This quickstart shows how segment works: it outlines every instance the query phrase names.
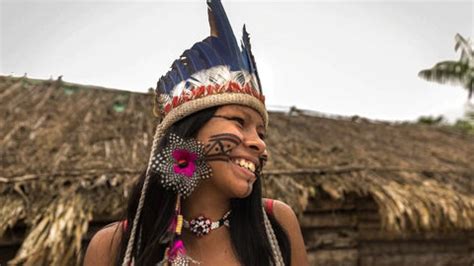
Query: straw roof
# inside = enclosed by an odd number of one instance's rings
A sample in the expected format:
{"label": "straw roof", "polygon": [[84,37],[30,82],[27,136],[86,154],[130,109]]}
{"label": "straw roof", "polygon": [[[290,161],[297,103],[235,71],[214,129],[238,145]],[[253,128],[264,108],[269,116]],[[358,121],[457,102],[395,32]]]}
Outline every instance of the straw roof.
{"label": "straw roof", "polygon": [[[88,222],[94,219],[119,218],[124,209],[128,189],[145,165],[156,121],[151,114],[153,101],[151,95],[67,83],[60,80],[45,81],[0,76],[0,156],[2,166],[0,170],[0,239],[8,229],[23,223],[30,229],[13,263],[38,264],[58,264],[55,260],[74,261],[80,252],[82,237],[88,229]],[[267,166],[264,190],[267,196],[281,199],[292,205],[299,215],[306,207],[310,198],[324,192],[339,201],[349,194],[372,197],[379,207],[379,213],[385,230],[397,232],[474,229],[474,137],[445,128],[411,124],[379,122],[361,118],[326,117],[293,109],[288,113],[271,112],[268,142],[270,160]]]}

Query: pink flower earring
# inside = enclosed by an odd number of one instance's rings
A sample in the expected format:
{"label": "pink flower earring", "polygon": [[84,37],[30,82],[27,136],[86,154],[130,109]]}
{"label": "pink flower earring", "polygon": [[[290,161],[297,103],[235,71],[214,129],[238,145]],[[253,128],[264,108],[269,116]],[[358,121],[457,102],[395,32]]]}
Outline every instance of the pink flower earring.
{"label": "pink flower earring", "polygon": [[152,158],[152,163],[151,168],[152,170],[161,174],[161,183],[164,188],[173,190],[185,198],[189,196],[197,186],[201,180],[211,178],[212,170],[206,162],[204,151],[204,145],[192,138],[186,140],[180,137],[175,134],[171,133],[169,137],[169,143],[162,151]]}

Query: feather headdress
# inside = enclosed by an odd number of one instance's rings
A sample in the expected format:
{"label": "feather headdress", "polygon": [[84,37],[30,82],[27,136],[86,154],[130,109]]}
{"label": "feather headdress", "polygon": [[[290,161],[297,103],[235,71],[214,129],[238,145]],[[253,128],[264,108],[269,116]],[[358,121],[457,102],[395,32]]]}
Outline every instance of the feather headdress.
{"label": "feather headdress", "polygon": [[[244,25],[242,41],[240,49],[220,0],[207,0],[211,35],[183,52],[179,59],[174,61],[169,71],[159,79],[156,90],[156,99],[155,114],[164,119],[179,106],[191,101],[213,95],[222,94],[223,98],[230,93],[234,94],[239,93],[251,96],[260,102],[250,104],[254,109],[257,105],[261,105],[257,110],[267,123],[267,115],[264,104],[264,98],[254,58],[251,51],[249,36]],[[221,105],[217,99],[214,104],[207,102],[202,105],[202,109],[213,106]],[[248,105],[241,101],[236,104]],[[244,101],[250,101],[247,97]],[[200,110],[192,110],[192,113]]]}

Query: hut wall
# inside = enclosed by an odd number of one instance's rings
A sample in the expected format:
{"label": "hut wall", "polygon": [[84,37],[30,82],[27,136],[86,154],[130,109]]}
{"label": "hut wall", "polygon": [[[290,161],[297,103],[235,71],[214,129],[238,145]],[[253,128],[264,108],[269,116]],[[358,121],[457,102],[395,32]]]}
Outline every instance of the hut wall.
{"label": "hut wall", "polygon": [[357,265],[359,256],[357,241],[357,214],[356,205],[354,199],[348,198],[344,201],[335,201],[324,195],[324,196],[310,201],[307,208],[302,217],[300,217],[300,222],[308,254],[310,265],[337,265],[344,266]]}
{"label": "hut wall", "polygon": [[394,236],[382,231],[380,227],[380,221],[377,217],[375,218],[359,216],[358,226],[359,232],[358,237],[359,265],[415,265],[419,266],[454,265],[474,265],[474,260],[474,231],[443,233],[436,233],[424,234],[416,233]]}
{"label": "hut wall", "polygon": [[7,265],[8,261],[14,258],[24,239],[26,230],[26,226],[21,223],[12,229],[8,229],[5,233],[0,239],[0,266]]}
{"label": "hut wall", "polygon": [[389,265],[415,265],[419,266],[450,265],[474,265],[474,231],[443,233],[407,233],[403,235],[395,235],[382,231],[377,207],[374,201],[369,198],[362,198],[354,196],[349,196],[343,201],[332,200],[326,194],[316,199],[312,199],[301,220],[301,224],[311,265]]}

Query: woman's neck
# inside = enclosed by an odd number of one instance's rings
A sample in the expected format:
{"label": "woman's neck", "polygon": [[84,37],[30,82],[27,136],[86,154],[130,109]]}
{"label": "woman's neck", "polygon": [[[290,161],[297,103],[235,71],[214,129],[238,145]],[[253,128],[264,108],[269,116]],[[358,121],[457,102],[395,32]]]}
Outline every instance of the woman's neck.
{"label": "woman's neck", "polygon": [[188,220],[195,218],[201,215],[205,216],[213,221],[216,221],[222,218],[226,212],[230,211],[230,199],[226,197],[221,193],[217,190],[212,187],[212,184],[204,182],[197,187],[189,197],[182,202],[182,213],[185,219]]}

